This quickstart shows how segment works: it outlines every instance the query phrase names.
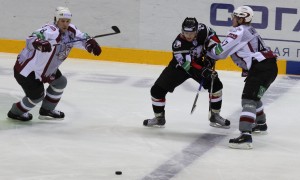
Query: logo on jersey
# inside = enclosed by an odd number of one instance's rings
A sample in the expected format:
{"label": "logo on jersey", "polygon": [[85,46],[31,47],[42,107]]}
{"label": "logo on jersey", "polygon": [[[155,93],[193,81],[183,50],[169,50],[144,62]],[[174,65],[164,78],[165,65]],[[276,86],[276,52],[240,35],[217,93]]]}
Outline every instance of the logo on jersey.
{"label": "logo on jersey", "polygon": [[54,31],[56,31],[56,28],[54,26],[50,26],[50,28]]}
{"label": "logo on jersey", "polygon": [[223,47],[224,45],[225,47],[225,45],[229,43],[227,42],[229,41],[225,40],[221,43]]}
{"label": "logo on jersey", "polygon": [[231,38],[233,39],[236,39],[238,36],[235,34],[230,33],[226,36]]}
{"label": "logo on jersey", "polygon": [[61,45],[59,50],[58,57],[59,60],[64,61],[68,56],[73,46],[69,44],[65,45],[63,45],[65,44]]}
{"label": "logo on jersey", "polygon": [[193,40],[193,45],[196,46],[198,45],[198,41],[196,40],[197,39]]}
{"label": "logo on jersey", "polygon": [[222,44],[217,44],[215,47],[215,54],[218,55],[222,53],[224,51],[221,45]]}
{"label": "logo on jersey", "polygon": [[262,98],[262,97],[266,91],[268,89],[263,86],[260,86],[257,96],[258,98]]}
{"label": "logo on jersey", "polygon": [[199,24],[198,27],[199,32],[200,30],[205,29],[205,26],[203,24]]}
{"label": "logo on jersey", "polygon": [[177,40],[176,40],[173,45],[174,48],[180,48],[181,46],[181,41]]}

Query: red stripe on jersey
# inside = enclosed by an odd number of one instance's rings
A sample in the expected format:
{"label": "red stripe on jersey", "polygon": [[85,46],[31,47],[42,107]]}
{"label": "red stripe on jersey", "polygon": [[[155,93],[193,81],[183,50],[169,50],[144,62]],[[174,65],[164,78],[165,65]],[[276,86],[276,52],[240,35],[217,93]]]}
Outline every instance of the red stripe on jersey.
{"label": "red stripe on jersey", "polygon": [[261,51],[262,54],[266,59],[271,58],[275,58],[278,56],[272,51]]}
{"label": "red stripe on jersey", "polygon": [[70,26],[68,27],[68,31],[71,31],[74,35],[75,37],[76,35],[76,30]]}
{"label": "red stripe on jersey", "polygon": [[[52,50],[52,53],[45,67],[41,76],[43,80],[46,79],[48,78],[45,76],[45,74],[55,54],[56,50],[57,45],[56,47],[55,45],[53,52]],[[51,76],[50,74],[49,76]]]}
{"label": "red stripe on jersey", "polygon": [[249,48],[251,52],[254,52],[254,50],[249,41],[248,43],[247,43]]}
{"label": "red stripe on jersey", "polygon": [[241,116],[240,118],[240,122],[245,122],[254,123],[255,121],[255,120],[249,117]]}
{"label": "red stripe on jersey", "polygon": [[58,44],[61,40],[61,34],[60,32],[57,38],[56,37],[56,41]]}
{"label": "red stripe on jersey", "polygon": [[20,64],[18,60],[19,56],[18,57],[16,62],[14,66],[14,68],[17,72],[21,72],[24,68],[34,57],[36,53],[36,50],[34,50],[34,52],[32,56],[33,57],[31,57],[26,60],[25,61],[24,63]]}
{"label": "red stripe on jersey", "polygon": [[247,64],[245,60],[236,53],[238,52],[233,53],[239,58],[240,58],[240,60],[244,62],[246,64]]}
{"label": "red stripe on jersey", "polygon": [[211,37],[212,40],[218,43],[220,43],[221,42],[217,36],[215,35]]}
{"label": "red stripe on jersey", "polygon": [[202,66],[198,64],[194,61],[192,61],[191,64],[191,66],[199,70],[203,68]]}

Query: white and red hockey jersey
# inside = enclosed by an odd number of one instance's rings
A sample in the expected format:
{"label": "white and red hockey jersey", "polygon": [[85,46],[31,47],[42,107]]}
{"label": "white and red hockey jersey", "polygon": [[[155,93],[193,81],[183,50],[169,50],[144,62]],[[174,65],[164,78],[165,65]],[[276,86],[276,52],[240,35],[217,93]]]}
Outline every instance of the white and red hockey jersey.
{"label": "white and red hockey jersey", "polygon": [[[82,32],[78,29],[72,24],[70,24],[68,29],[65,33],[61,33],[58,28],[53,24],[46,24],[46,25],[32,33],[33,34],[26,39],[26,46],[21,52],[18,56],[16,63],[14,67],[15,71],[26,77],[32,72],[35,72],[35,77],[41,81],[46,82],[51,81],[52,76],[57,70],[61,63],[66,59],[70,52],[73,47],[77,47],[85,50],[85,45],[86,41],[78,41],[73,43],[63,44],[73,40],[80,39],[89,37],[87,34]],[[53,45],[58,43],[62,43],[56,46],[52,46],[52,52],[42,52],[37,50],[33,47],[32,42],[37,38],[49,41]]]}
{"label": "white and red hockey jersey", "polygon": [[222,43],[218,44],[209,52],[207,52],[207,55],[214,59],[224,59],[228,56],[231,56],[232,60],[240,67],[245,70],[250,70],[253,60],[257,60],[259,62],[264,60],[268,58],[277,58],[276,54],[268,47],[267,47],[262,39],[255,29],[251,26],[245,25],[241,25],[233,28],[228,32],[226,39]]}

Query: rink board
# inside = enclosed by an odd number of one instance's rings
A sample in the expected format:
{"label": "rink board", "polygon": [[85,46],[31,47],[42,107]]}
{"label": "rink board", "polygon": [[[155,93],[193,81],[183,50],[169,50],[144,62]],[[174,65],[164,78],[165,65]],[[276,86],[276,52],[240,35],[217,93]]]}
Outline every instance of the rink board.
{"label": "rink board", "polygon": [[[71,58],[89,59],[96,60],[114,61],[118,62],[139,63],[144,64],[163,65],[167,65],[172,57],[172,52],[168,51],[148,50],[128,48],[124,48],[110,47],[102,46],[102,52],[100,56],[94,56],[88,53],[84,50],[73,48],[69,56]],[[25,46],[25,41],[18,40],[0,39],[0,52],[13,53],[19,53]],[[300,75],[300,63],[295,61],[288,61],[284,59],[279,59],[277,63],[279,68],[279,74],[293,74]],[[217,61],[216,69],[220,70],[237,71],[241,71],[241,69],[234,64],[229,57],[224,60]]]}

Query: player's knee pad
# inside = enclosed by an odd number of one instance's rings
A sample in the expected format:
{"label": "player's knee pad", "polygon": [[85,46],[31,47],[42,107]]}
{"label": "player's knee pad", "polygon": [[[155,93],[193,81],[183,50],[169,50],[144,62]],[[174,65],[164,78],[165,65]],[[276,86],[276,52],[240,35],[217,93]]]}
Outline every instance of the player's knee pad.
{"label": "player's knee pad", "polygon": [[35,99],[31,99],[27,97],[27,99],[30,103],[35,104],[39,103],[40,102],[44,99],[44,93],[43,93],[40,98]]}
{"label": "player's knee pad", "polygon": [[242,99],[242,104],[241,102],[243,109],[243,111],[251,112],[256,114],[256,110],[257,102],[253,100],[249,99]]}
{"label": "player's knee pad", "polygon": [[214,97],[222,97],[222,89],[220,90],[212,93],[213,98]]}
{"label": "player's knee pad", "polygon": [[[213,85],[213,91],[211,92],[216,92],[221,90],[223,89],[223,85],[219,78],[217,76],[214,80]],[[208,90],[210,93],[211,84],[211,80],[207,81],[205,81],[203,85],[203,88]]]}
{"label": "player's knee pad", "polygon": [[168,92],[159,86],[155,84],[154,84],[151,89],[150,92],[152,97],[158,99],[165,99],[167,93]]}
{"label": "player's knee pad", "polygon": [[218,93],[216,92],[221,91],[222,94],[223,85],[219,78],[217,78],[214,80],[213,91],[213,92]]}
{"label": "player's knee pad", "polygon": [[259,109],[263,109],[263,104],[261,100],[257,101],[257,107],[255,108]]}
{"label": "player's knee pad", "polygon": [[50,83],[51,87],[55,90],[55,89],[59,90],[63,90],[66,86],[67,85],[67,81],[66,77],[62,75],[63,76],[61,76],[57,79],[56,79],[52,82]]}
{"label": "player's knee pad", "polygon": [[261,100],[259,100],[258,102],[257,100],[256,113],[257,119],[256,117],[257,122],[265,122],[266,120],[266,116],[264,112],[264,108],[263,104]]}

